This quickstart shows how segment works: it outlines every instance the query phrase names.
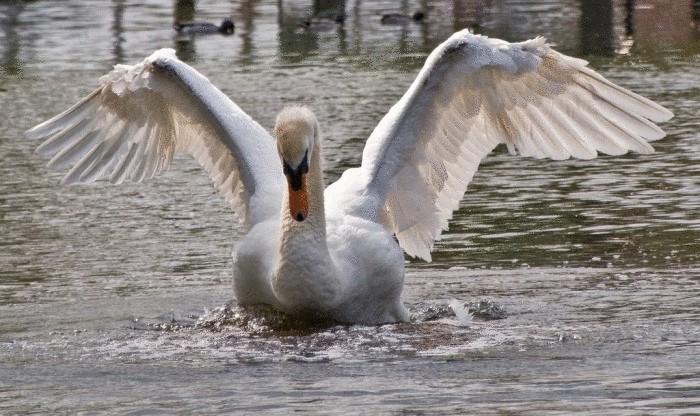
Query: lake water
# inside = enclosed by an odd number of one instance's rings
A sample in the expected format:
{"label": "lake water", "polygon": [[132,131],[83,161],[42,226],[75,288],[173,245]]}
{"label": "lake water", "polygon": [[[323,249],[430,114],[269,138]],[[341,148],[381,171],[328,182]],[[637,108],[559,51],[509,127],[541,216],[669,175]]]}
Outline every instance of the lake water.
{"label": "lake water", "polygon": [[[700,11],[691,0],[597,1],[552,0],[319,2],[257,1],[199,2],[195,11],[187,1],[0,2],[0,414],[294,414],[531,414],[585,412],[593,414],[700,413],[700,167],[700,35],[697,28]],[[432,264],[408,259],[404,298],[414,318],[410,323],[375,327],[351,326],[300,329],[280,323],[268,313],[239,311],[232,300],[230,247],[241,234],[232,213],[198,166],[188,158],[178,159],[169,172],[145,184],[60,186],[61,174],[48,171],[23,131],[63,110],[94,89],[98,79],[117,63],[136,63],[160,47],[175,47],[179,57],[200,70],[263,126],[271,129],[276,114],[286,103],[306,103],[317,112],[326,140],[326,174],[329,182],[359,162],[364,141],[383,114],[403,94],[432,48],[463,26],[510,42],[545,35],[559,51],[585,58],[605,76],[666,106],[677,116],[662,126],[670,136],[655,144],[656,154],[555,162],[512,157],[500,149],[484,161],[442,241],[435,245]],[[219,21],[230,14],[236,25],[235,35],[178,39],[171,27],[175,16]],[[345,28],[327,33],[299,33],[296,26],[314,11],[347,14]],[[381,11],[410,11],[425,10],[427,21],[402,28],[380,26]],[[460,327],[445,305],[454,298],[478,310],[470,327]]]}

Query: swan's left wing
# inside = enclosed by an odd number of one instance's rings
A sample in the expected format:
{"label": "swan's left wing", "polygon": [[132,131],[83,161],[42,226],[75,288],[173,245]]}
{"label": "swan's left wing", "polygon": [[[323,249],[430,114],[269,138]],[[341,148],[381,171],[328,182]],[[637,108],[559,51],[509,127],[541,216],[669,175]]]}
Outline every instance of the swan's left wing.
{"label": "swan's left wing", "polygon": [[[341,180],[346,193],[340,199],[356,213],[379,222],[396,235],[400,245],[408,254],[429,260],[432,246],[456,209],[481,160],[500,143],[505,143],[511,153],[540,158],[566,159],[572,157],[588,159],[596,157],[598,152],[617,155],[632,151],[649,154],[654,149],[646,142],[662,138],[666,134],[653,123],[671,119],[672,113],[653,102],[613,84],[586,66],[587,62],[552,51],[542,38],[514,44],[471,34],[465,30],[455,34],[433,51],[408,91],[380,122],[368,140],[360,169],[352,169]],[[353,199],[359,202],[352,208]]]}

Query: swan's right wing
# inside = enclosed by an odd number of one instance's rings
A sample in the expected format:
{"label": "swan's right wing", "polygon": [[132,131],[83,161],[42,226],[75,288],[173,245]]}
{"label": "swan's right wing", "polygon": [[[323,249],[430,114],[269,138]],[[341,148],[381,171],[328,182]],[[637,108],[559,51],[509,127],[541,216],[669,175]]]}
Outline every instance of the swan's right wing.
{"label": "swan's right wing", "polygon": [[563,55],[551,49],[542,38],[519,43],[511,43],[472,34],[465,30],[455,34],[433,51],[408,91],[380,122],[367,141],[361,167],[345,173],[337,185],[329,186],[330,201],[355,214],[381,223],[396,236],[402,248],[410,255],[429,260],[431,248],[457,207],[481,160],[501,142],[513,153],[540,158],[565,159],[571,157],[591,159],[599,152],[618,155],[631,150],[643,153],[654,151],[647,142],[664,137],[664,132],[653,123],[672,118],[672,113],[655,103],[613,84],[587,67],[585,61]]}
{"label": "swan's right wing", "polygon": [[90,182],[105,178],[116,184],[126,180],[137,182],[150,178],[169,167],[175,152],[191,153],[208,173],[223,196],[230,202],[240,221],[247,227],[278,214],[284,189],[284,182],[281,165],[273,139],[268,132],[245,113],[201,74],[175,57],[173,49],[162,49],[136,66],[117,65],[113,71],[101,78],[99,88],[67,111],[29,130],[26,134],[29,138],[46,139],[37,149],[38,153],[52,157],[48,167],[56,169],[69,169],[63,183]]}

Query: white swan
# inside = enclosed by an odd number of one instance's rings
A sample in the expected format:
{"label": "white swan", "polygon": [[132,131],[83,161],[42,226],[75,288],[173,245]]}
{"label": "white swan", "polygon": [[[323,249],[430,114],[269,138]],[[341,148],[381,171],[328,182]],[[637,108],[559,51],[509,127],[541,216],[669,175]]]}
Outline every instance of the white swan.
{"label": "white swan", "polygon": [[69,110],[27,131],[28,138],[48,138],[36,151],[52,157],[49,167],[68,170],[64,183],[88,182],[107,177],[111,182],[142,181],[168,168],[176,151],[190,153],[198,160],[234,209],[247,233],[234,247],[234,287],[239,305],[267,304],[289,313],[316,314],[342,322],[375,324],[408,320],[407,311],[400,299],[404,276],[404,252],[429,261],[431,248],[452,215],[481,160],[501,142],[513,153],[540,158],[595,158],[598,152],[617,155],[630,151],[649,153],[654,150],[647,142],[665,136],[655,123],[672,118],[672,113],[653,102],[617,86],[586,67],[585,61],[554,52],[541,38],[513,44],[463,31],[454,34],[432,52],[413,84],[373,131],[363,152],[361,167],[347,170],[337,182],[324,189],[320,130],[314,114],[305,107],[290,107],[279,113],[274,130],[277,141],[197,71],[175,58],[173,50],[159,50],[136,66],[119,65],[100,80],[100,87]]}

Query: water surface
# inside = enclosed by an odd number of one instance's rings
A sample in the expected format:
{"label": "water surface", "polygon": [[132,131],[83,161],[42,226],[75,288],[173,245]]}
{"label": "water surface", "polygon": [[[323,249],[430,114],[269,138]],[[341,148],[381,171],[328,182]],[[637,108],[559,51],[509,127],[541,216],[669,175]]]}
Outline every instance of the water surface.
{"label": "water surface", "polygon": [[[345,414],[568,413],[580,410],[596,414],[681,413],[700,412],[700,162],[700,38],[691,1],[622,2],[532,1],[402,2],[400,11],[426,10],[427,22],[402,28],[381,27],[379,13],[396,10],[396,2],[200,2],[194,11],[185,2],[73,1],[0,2],[0,353],[0,413],[191,413]],[[118,63],[136,63],[160,47],[174,47],[180,57],[201,71],[262,125],[271,129],[276,114],[286,103],[308,103],[318,115],[326,141],[326,174],[329,182],[359,162],[364,141],[381,117],[409,86],[430,50],[463,26],[510,42],[545,35],[558,50],[586,59],[605,76],[668,107],[677,116],[662,126],[670,136],[655,144],[656,154],[555,162],[512,157],[500,149],[484,161],[429,264],[408,258],[405,299],[414,319],[409,323],[376,327],[346,326],[301,329],[278,324],[274,315],[240,312],[232,299],[230,247],[241,234],[231,211],[196,164],[187,158],[178,159],[169,172],[145,184],[60,186],[60,173],[49,172],[22,131],[67,108],[95,88],[98,78]],[[235,19],[236,34],[193,39],[177,37],[170,27],[176,16],[219,21],[230,14]],[[331,14],[340,10],[347,14],[345,29],[326,33],[299,33],[297,24],[312,13]],[[445,304],[455,298],[484,313],[477,313],[470,327],[461,327]]]}

